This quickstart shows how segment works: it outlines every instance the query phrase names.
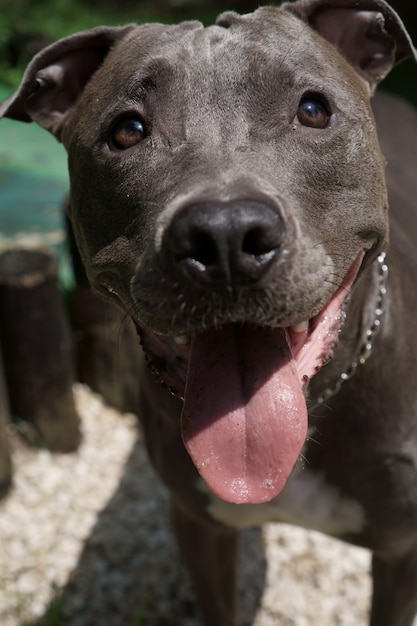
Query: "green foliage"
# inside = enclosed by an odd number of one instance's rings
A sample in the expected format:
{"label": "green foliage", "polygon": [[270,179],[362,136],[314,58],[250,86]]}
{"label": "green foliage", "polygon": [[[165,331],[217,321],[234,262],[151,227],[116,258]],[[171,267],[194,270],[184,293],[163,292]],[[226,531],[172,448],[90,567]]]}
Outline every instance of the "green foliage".
{"label": "green foliage", "polygon": [[119,25],[131,22],[140,23],[159,21],[159,22],[170,23],[186,19],[199,17],[203,22],[212,22],[217,10],[208,8],[203,12],[200,8],[198,17],[194,9],[167,9],[163,11],[157,10],[151,0],[149,2],[127,1],[114,3],[109,0],[96,0],[93,4],[83,0],[9,0],[0,0],[0,84],[13,88],[18,85],[23,71],[30,57],[26,50],[14,61],[18,64],[14,67],[10,59],[10,42],[17,36],[37,35],[45,38],[45,44],[74,32],[103,24]]}
{"label": "green foliage", "polygon": [[26,622],[21,626],[61,626],[63,617],[63,602],[61,596],[56,588],[54,588],[54,594],[49,603],[45,611],[44,616],[40,620],[35,623],[31,622]]}
{"label": "green foliage", "polygon": [[0,43],[7,35],[7,31],[16,30],[23,32],[41,32],[48,35],[54,40],[75,31],[95,26],[104,23],[116,25],[128,21],[146,21],[155,19],[155,11],[140,10],[129,7],[123,10],[123,5],[112,3],[97,3],[93,5],[81,0],[36,0],[3,0],[0,4]]}
{"label": "green foliage", "polygon": [[62,623],[63,611],[63,605],[62,601],[61,596],[58,595],[52,598],[48,606],[41,624],[38,626],[58,626]]}
{"label": "green foliage", "polygon": [[[63,601],[62,596],[57,588],[54,588],[54,594],[49,604],[46,609],[43,617],[35,622],[26,622],[20,626],[61,626],[64,617],[63,612]],[[126,626],[145,626],[148,610],[147,602],[142,607]]]}
{"label": "green foliage", "polygon": [[[6,62],[0,58],[0,83],[5,86],[13,88],[18,85],[22,75],[22,67],[12,67]],[[1,54],[1,46],[0,48],[0,56]]]}
{"label": "green foliage", "polygon": [[23,52],[15,61],[18,65],[12,66],[10,56],[10,49],[11,43],[16,37],[37,36],[44,38],[45,44],[76,31],[93,27],[102,24],[116,25],[128,22],[136,21],[140,22],[158,19],[154,12],[141,9],[138,16],[138,11],[132,8],[123,9],[117,4],[98,3],[93,6],[81,0],[28,0],[0,0],[0,83],[12,87],[16,86],[30,57],[28,52]]}

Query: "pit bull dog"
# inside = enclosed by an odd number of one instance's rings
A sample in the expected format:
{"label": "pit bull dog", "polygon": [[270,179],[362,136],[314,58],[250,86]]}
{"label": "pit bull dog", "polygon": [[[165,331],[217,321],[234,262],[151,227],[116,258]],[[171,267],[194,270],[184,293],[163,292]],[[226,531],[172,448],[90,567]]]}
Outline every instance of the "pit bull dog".
{"label": "pit bull dog", "polygon": [[152,24],[97,28],[62,39],[37,55],[29,65],[19,89],[0,106],[1,115],[28,122],[32,119],[55,135],[68,149],[71,185],[69,214],[89,280],[97,293],[114,302],[131,316],[139,334],[146,364],[140,366],[141,416],[150,458],[171,494],[173,527],[193,580],[206,626],[234,626],[239,623],[236,595],[238,529],[270,520],[297,523],[372,549],[374,587],[370,621],[371,626],[411,626],[417,607],[417,283],[417,116],[409,106],[390,95],[375,96],[372,112],[370,100],[379,81],[402,59],[417,56],[401,21],[384,0],[299,0],[241,16],[227,11],[208,29],[194,21],[171,26]]}

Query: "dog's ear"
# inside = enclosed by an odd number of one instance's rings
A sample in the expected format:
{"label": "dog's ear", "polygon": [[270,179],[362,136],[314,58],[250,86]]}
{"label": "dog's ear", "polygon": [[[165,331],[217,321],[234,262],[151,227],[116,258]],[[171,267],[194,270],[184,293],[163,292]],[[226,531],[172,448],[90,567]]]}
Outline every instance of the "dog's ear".
{"label": "dog's ear", "polygon": [[19,88],[0,105],[0,117],[7,117],[26,122],[35,121],[60,139],[64,126],[73,106],[87,83],[114,45],[136,26],[130,25],[122,27],[99,27],[77,33],[62,39],[44,49],[33,58],[26,70]]}
{"label": "dog's ear", "polygon": [[407,32],[401,20],[394,10],[383,0],[306,0],[299,0],[293,4],[289,3],[284,5],[286,9],[296,14],[307,22],[322,36],[335,46],[346,59],[368,82],[372,92],[376,86],[389,72],[394,65],[405,58],[410,57],[417,61],[417,53]]}

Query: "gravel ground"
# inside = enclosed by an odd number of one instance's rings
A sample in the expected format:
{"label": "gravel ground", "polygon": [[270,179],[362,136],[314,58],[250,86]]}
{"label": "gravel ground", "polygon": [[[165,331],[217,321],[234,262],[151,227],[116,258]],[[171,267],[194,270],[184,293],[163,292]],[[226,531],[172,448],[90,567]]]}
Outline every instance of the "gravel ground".
{"label": "gravel ground", "polygon": [[[5,626],[20,626],[24,623],[35,624],[43,615],[52,597],[62,594],[63,615],[58,623],[63,626],[199,626],[192,593],[167,524],[167,498],[149,466],[134,415],[122,415],[107,406],[85,386],[77,385],[74,391],[81,420],[84,439],[78,452],[70,455],[53,455],[46,451],[34,451],[21,444],[16,436],[10,433],[15,473],[14,487],[0,506],[0,625]],[[244,533],[242,591],[244,626],[365,626],[369,600],[369,555],[365,550],[353,548],[315,533],[284,525],[265,525],[262,531],[256,529]]]}

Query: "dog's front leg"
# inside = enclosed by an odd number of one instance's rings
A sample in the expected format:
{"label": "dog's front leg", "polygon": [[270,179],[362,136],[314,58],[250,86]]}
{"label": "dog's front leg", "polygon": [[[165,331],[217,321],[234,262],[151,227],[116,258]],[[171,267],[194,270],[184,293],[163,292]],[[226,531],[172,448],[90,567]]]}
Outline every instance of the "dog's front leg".
{"label": "dog's front leg", "polygon": [[373,594],[370,626],[412,626],[417,609],[417,546],[413,546],[403,555],[392,557],[373,556],[372,567],[373,583]]}
{"label": "dog's front leg", "polygon": [[237,617],[237,591],[238,561],[239,533],[233,529],[199,521],[189,516],[178,506],[171,504],[172,523],[183,558],[189,570],[206,626],[236,626],[238,622]]}

